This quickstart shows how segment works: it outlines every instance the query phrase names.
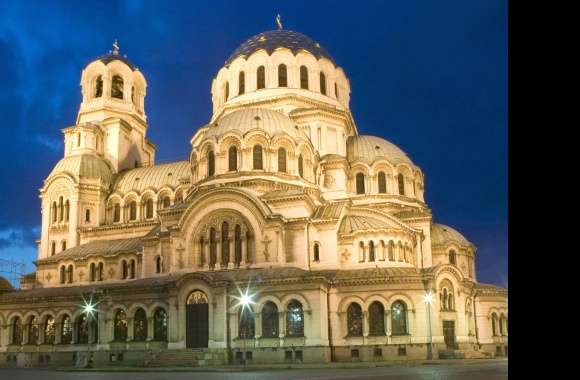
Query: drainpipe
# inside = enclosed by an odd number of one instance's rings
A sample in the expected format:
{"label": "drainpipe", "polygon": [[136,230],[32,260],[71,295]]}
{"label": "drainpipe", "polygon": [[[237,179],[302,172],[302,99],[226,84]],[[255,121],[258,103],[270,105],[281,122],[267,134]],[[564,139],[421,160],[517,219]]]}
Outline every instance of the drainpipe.
{"label": "drainpipe", "polygon": [[307,248],[306,246],[307,260],[307,270],[311,270],[311,258],[310,256],[311,252],[310,233],[310,227],[312,223],[312,222],[309,218],[308,221],[306,225],[306,242]]}
{"label": "drainpipe", "polygon": [[479,349],[481,348],[481,346],[479,342],[478,325],[477,322],[476,303],[477,291],[474,292],[473,303],[474,319],[474,323],[476,339],[476,343]]}
{"label": "drainpipe", "polygon": [[230,292],[229,284],[226,284],[225,300],[226,302],[225,308],[226,324],[226,343],[227,359],[229,364],[232,364],[232,358],[233,356],[231,350],[231,342],[230,336],[231,338],[230,325],[230,315],[229,311],[230,297],[229,290]]}
{"label": "drainpipe", "polygon": [[331,320],[330,307],[330,295],[331,283],[329,280],[327,287],[327,296],[326,294],[327,303],[328,335],[328,341],[330,352],[330,358],[331,362],[334,362],[334,349],[333,345],[332,328]]}

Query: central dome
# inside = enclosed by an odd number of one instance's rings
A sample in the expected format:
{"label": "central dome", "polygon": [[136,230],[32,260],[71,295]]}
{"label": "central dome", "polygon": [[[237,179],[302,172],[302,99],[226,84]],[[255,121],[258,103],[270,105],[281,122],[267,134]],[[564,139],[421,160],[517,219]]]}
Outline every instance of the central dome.
{"label": "central dome", "polygon": [[294,138],[301,137],[306,137],[300,129],[298,129],[291,119],[279,112],[273,110],[262,108],[245,108],[230,113],[220,118],[214,123],[210,125],[204,137],[219,137],[231,131],[236,131],[243,135],[252,130],[262,130],[271,137],[281,134],[286,134]]}
{"label": "central dome", "polygon": [[226,67],[238,57],[242,56],[246,57],[259,50],[263,49],[270,55],[278,48],[287,48],[295,55],[302,50],[309,52],[319,59],[323,57],[328,59],[336,66],[335,62],[328,52],[317,42],[301,33],[289,30],[281,29],[263,32],[252,37],[238,47],[225,63]]}

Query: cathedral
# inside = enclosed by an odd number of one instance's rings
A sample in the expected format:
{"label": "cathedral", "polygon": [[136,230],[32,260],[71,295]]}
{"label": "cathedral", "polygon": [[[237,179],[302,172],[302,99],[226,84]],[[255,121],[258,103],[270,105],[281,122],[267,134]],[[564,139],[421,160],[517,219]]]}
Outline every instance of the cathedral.
{"label": "cathedral", "polygon": [[217,72],[211,83],[212,117],[192,134],[188,159],[179,162],[155,163],[156,145],[147,138],[146,77],[114,43],[111,51],[89,63],[81,72],[82,99],[75,124],[63,129],[64,155],[44,180],[40,192],[42,225],[35,271],[22,277],[19,290],[0,277],[0,367],[29,367],[64,365],[206,366],[243,363],[315,363],[507,356],[508,334],[507,289],[476,282],[476,247],[456,229],[436,222],[424,199],[425,175],[403,150],[381,137],[361,134],[350,110],[350,82],[344,70],[316,40],[278,25],[278,29],[257,34],[240,45]]}

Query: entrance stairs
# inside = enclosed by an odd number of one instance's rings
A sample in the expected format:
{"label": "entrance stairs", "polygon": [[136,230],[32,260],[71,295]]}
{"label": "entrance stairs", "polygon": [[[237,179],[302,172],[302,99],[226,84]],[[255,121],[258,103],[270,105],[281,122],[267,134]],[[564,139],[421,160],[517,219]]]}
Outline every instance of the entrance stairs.
{"label": "entrance stairs", "polygon": [[493,353],[484,351],[472,350],[458,350],[448,349],[439,351],[439,359],[490,359],[494,357]]}
{"label": "entrance stairs", "polygon": [[224,352],[212,352],[208,349],[179,349],[177,350],[164,350],[156,353],[152,353],[150,357],[144,360],[143,366],[148,367],[192,367],[217,366],[227,364],[227,359]]}

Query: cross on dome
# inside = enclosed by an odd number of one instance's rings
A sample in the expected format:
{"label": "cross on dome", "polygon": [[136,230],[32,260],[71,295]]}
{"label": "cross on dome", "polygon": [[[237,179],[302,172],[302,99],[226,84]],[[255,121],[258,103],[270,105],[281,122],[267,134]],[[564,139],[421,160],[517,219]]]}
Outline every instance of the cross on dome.
{"label": "cross on dome", "polygon": [[119,45],[117,39],[115,39],[112,45],[113,47],[112,54],[117,55],[119,54]]}
{"label": "cross on dome", "polygon": [[276,18],[276,22],[279,30],[283,29],[282,22],[281,23],[281,18],[280,14],[277,14]]}

